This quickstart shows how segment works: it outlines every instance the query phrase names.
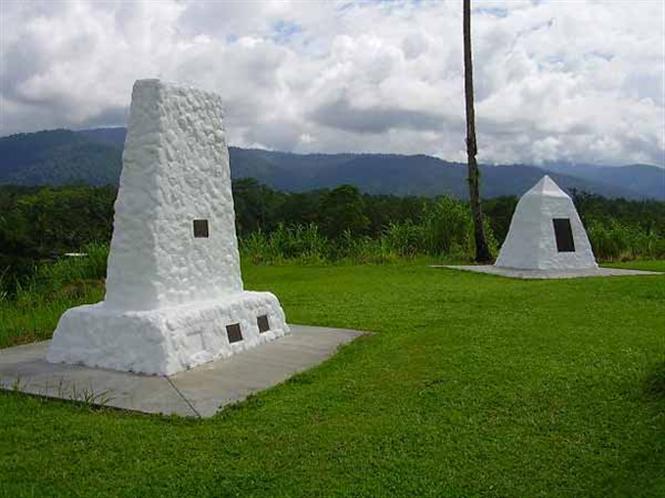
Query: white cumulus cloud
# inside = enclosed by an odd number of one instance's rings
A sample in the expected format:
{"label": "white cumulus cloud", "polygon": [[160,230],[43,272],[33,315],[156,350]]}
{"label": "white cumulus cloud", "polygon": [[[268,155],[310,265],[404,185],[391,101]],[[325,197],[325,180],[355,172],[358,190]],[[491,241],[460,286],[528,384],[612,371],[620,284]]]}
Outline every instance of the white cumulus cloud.
{"label": "white cumulus cloud", "polygon": [[[231,144],[303,152],[361,151],[435,155],[451,160],[464,160],[464,108],[461,21],[461,0],[432,2],[218,1],[159,0],[116,1],[0,0],[0,135],[59,127],[79,128],[125,124],[133,80],[156,76],[220,92],[226,103],[226,124]],[[559,160],[606,164],[649,163],[665,165],[665,6],[661,0],[539,0],[474,1],[473,40],[479,152],[481,162],[527,163]]]}

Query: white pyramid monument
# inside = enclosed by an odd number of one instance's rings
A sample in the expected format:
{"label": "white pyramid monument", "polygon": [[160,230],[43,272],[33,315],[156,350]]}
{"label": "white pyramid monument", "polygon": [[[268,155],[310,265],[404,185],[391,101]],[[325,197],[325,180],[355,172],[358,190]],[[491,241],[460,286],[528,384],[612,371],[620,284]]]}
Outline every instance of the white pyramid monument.
{"label": "white pyramid monument", "polygon": [[169,375],[274,339],[289,332],[283,311],[276,297],[269,292],[243,292],[238,252],[228,153],[222,119],[222,103],[219,95],[151,80],[139,80],[134,85],[118,195],[115,205],[114,227],[108,262],[105,300],[99,303],[69,309],[61,317],[48,351],[47,360],[150,374]]}
{"label": "white pyramid monument", "polygon": [[532,270],[577,270],[598,268],[589,240],[572,200],[547,174],[519,200],[511,222],[508,234],[495,264],[496,267]]}

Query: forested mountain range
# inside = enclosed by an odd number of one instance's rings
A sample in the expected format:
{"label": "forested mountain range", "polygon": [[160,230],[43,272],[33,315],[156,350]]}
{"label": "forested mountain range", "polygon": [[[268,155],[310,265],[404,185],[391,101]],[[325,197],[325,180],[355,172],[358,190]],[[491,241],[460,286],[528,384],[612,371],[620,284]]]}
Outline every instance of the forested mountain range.
{"label": "forested mountain range", "polygon": [[[425,155],[368,154],[300,154],[230,147],[232,177],[236,179],[251,177],[273,188],[288,191],[302,191],[351,184],[368,193],[430,196],[445,194],[460,198],[467,198],[466,166]],[[117,184],[121,166],[121,153],[126,130],[122,128],[101,128],[92,130],[74,131],[61,129],[19,134],[0,138],[0,184],[35,185],[62,185],[80,183],[95,185]],[[483,196],[488,198],[506,195],[519,195],[535,184],[546,171],[566,190],[574,189],[608,197],[665,199],[665,169],[648,165],[634,165],[619,167],[552,163],[544,166],[521,165],[481,166]]]}

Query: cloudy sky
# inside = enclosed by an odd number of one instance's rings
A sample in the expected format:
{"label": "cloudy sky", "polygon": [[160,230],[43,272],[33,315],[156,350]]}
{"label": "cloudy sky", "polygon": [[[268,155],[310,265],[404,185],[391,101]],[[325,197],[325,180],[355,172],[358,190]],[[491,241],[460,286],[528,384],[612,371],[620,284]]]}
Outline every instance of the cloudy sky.
{"label": "cloudy sky", "polygon": [[[83,128],[125,124],[133,80],[154,76],[217,91],[226,101],[226,124],[230,144],[300,152],[368,151],[435,155],[451,160],[465,160],[461,12],[461,0],[427,2],[219,1],[160,0],[109,2],[98,0],[65,2],[0,0],[0,135],[60,127]],[[475,1],[473,15],[477,126],[479,133],[479,160],[491,163],[536,162],[555,160],[609,164],[648,163],[665,165],[665,9],[663,0],[531,0]]]}

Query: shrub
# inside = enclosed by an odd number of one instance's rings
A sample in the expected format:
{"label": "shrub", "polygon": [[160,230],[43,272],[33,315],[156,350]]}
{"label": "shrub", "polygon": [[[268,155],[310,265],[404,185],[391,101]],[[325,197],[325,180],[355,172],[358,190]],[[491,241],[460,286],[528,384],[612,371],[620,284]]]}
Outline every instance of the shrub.
{"label": "shrub", "polygon": [[[347,228],[336,238],[324,236],[316,224],[287,226],[281,224],[269,234],[259,230],[239,239],[241,255],[254,263],[269,263],[290,260],[315,263],[328,261],[349,260],[362,263],[369,262],[380,263],[394,261],[400,258],[411,258],[422,255],[459,260],[470,260],[474,254],[474,236],[472,218],[465,203],[444,196],[431,204],[420,223],[415,223],[409,219],[401,222],[391,222],[376,236],[360,235]],[[498,247],[490,225],[486,219],[485,229],[490,249],[495,253]]]}
{"label": "shrub", "polygon": [[643,229],[638,226],[629,226],[621,223],[614,219],[602,220],[594,218],[587,223],[587,230],[594,253],[599,260],[616,261],[629,260],[639,258],[665,258],[665,240],[653,231]]}
{"label": "shrub", "polygon": [[385,229],[379,240],[384,241],[385,249],[394,254],[401,257],[413,257],[418,254],[422,254],[428,252],[427,241],[427,235],[424,226],[415,224],[408,220],[402,223],[390,223]]}
{"label": "shrub", "polygon": [[469,210],[462,202],[446,197],[442,197],[426,211],[424,222],[424,229],[427,247],[427,253],[434,255],[469,254],[473,246],[473,224]]}
{"label": "shrub", "polygon": [[281,224],[269,234],[259,230],[239,240],[241,254],[255,263],[270,263],[293,259],[305,262],[316,262],[326,260],[329,247],[328,239],[320,233],[317,225],[312,224],[288,227]]}

